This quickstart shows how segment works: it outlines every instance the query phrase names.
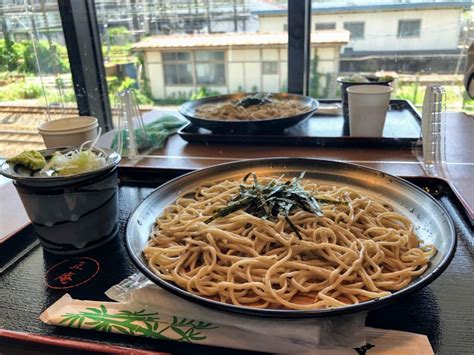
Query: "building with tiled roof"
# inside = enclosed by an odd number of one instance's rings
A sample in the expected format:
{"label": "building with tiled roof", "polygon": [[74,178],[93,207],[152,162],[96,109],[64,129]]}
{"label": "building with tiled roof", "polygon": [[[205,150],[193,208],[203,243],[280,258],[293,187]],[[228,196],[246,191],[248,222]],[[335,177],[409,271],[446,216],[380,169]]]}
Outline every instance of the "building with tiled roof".
{"label": "building with tiled roof", "polygon": [[[256,91],[277,92],[284,90],[287,84],[287,66],[288,56],[287,52],[288,34],[283,32],[276,33],[237,33],[194,35],[157,36],[145,39],[133,46],[133,50],[143,52],[145,71],[149,81],[152,94],[156,99],[185,97],[202,87],[217,93],[223,94],[237,92],[252,92]],[[317,55],[318,71],[322,76],[335,75],[339,70],[339,54],[342,46],[349,42],[349,32],[344,30],[338,31],[317,31],[311,34],[312,58]]]}

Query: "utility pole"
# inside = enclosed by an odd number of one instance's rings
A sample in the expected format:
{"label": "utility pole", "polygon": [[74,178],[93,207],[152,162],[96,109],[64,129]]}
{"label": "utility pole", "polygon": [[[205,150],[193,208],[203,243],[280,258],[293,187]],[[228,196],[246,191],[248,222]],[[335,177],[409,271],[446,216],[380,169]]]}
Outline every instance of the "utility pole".
{"label": "utility pole", "polygon": [[233,18],[234,22],[234,32],[237,32],[238,30],[237,13],[237,0],[233,0],[233,10],[234,14]]}
{"label": "utility pole", "polygon": [[130,8],[132,15],[132,24],[134,35],[134,40],[135,42],[139,42],[141,40],[141,36],[139,32],[139,17],[138,19],[137,9],[136,0],[131,0],[131,10]]}
{"label": "utility pole", "polygon": [[206,9],[206,15],[208,27],[208,33],[212,33],[211,19],[210,12],[210,0],[204,0],[206,1],[205,5]]}

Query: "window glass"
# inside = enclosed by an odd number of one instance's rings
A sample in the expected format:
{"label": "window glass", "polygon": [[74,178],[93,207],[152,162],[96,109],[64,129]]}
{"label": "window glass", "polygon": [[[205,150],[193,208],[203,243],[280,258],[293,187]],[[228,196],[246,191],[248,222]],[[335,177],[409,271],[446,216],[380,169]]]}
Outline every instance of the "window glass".
{"label": "window glass", "polygon": [[163,53],[162,55],[163,59],[165,62],[168,61],[177,61],[177,53],[173,53],[175,52],[171,53]]}
{"label": "window glass", "polygon": [[334,23],[316,23],[315,25],[315,29],[318,30],[335,30],[336,28],[336,23],[332,22]]}
{"label": "window glass", "polygon": [[192,64],[186,64],[180,63],[178,64],[165,64],[164,67],[165,83],[171,85],[178,85],[182,84],[187,85],[193,85],[192,74]]}
{"label": "window glass", "polygon": [[344,29],[348,30],[350,33],[350,38],[351,40],[358,39],[363,39],[364,37],[364,33],[365,23],[363,22],[345,22],[344,25]]}
{"label": "window glass", "polygon": [[[279,92],[287,90],[287,50],[288,36],[283,27],[288,23],[287,1],[253,1],[231,0],[207,1],[181,0],[177,1],[139,0],[94,0],[111,103],[115,104],[117,93],[128,88],[134,90],[140,106],[144,110],[177,110],[182,103],[191,99],[240,92]],[[277,62],[268,68],[262,62]],[[265,75],[263,70],[268,71],[273,75]]]}
{"label": "window glass", "polygon": [[398,37],[419,37],[420,35],[421,20],[399,20],[398,25]]}
{"label": "window glass", "polygon": [[199,85],[225,85],[226,82],[225,77],[225,65],[216,63],[196,63],[196,83]]}
{"label": "window glass", "polygon": [[173,53],[163,53],[163,61],[164,63],[163,68],[165,80],[165,83],[169,85],[193,85],[192,65],[191,58],[191,53],[187,52],[175,52]]}
{"label": "window glass", "polygon": [[192,78],[192,64],[183,64],[181,63],[177,65],[178,83],[181,84],[191,84],[193,83]]}
{"label": "window glass", "polygon": [[31,1],[27,8],[24,1],[5,0],[0,3],[0,106],[0,157],[10,157],[26,150],[45,149],[43,141],[37,130],[38,126],[44,122],[68,116],[78,115],[76,99],[74,92],[67,51],[65,43],[57,1]]}
{"label": "window glass", "polygon": [[267,61],[262,63],[262,70],[263,74],[277,74],[278,72],[278,62],[274,61]]}
{"label": "window glass", "polygon": [[204,51],[196,51],[195,54],[195,58],[197,62],[216,61],[224,61],[224,52],[218,51],[220,52]]}
{"label": "window glass", "polygon": [[177,56],[177,60],[182,61],[190,61],[191,59],[191,53],[187,52],[179,52],[175,55]]}
{"label": "window glass", "polygon": [[336,78],[354,75],[365,76],[370,75],[394,77],[392,99],[400,99],[407,100],[420,110],[422,106],[426,85],[432,84],[444,86],[446,93],[446,110],[451,111],[459,111],[474,112],[474,100],[469,99],[463,86],[463,76],[468,47],[474,39],[473,6],[467,1],[445,1],[441,7],[437,1],[391,0],[350,1],[312,1],[313,12],[311,21],[316,25],[336,22],[336,28],[350,31],[350,39],[344,42],[336,35],[340,30],[331,31],[330,40],[340,43],[339,51],[333,52],[322,46],[314,45],[318,36],[317,31],[312,34],[311,64],[309,90],[310,94],[320,99],[328,98],[341,99],[341,89]]}

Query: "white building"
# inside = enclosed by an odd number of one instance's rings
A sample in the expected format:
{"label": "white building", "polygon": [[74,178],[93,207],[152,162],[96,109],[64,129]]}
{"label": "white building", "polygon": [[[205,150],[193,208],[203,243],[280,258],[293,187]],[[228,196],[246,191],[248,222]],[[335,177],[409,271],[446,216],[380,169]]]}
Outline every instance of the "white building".
{"label": "white building", "polygon": [[[239,33],[196,35],[158,36],[152,37],[134,45],[134,51],[143,51],[145,72],[149,80],[153,97],[157,99],[187,97],[201,87],[223,94],[238,92],[253,92],[257,91],[278,92],[284,90],[287,84],[288,66],[287,68],[288,54],[287,50],[288,34],[281,31],[277,33]],[[338,31],[319,31],[312,33],[311,43],[316,49],[318,57],[318,72],[322,74],[336,74],[339,70],[339,55],[341,47],[349,41],[349,32],[344,30]],[[311,57],[315,55],[313,47]]]}
{"label": "white building", "polygon": [[[439,64],[439,69],[443,69],[443,60],[458,59],[459,55],[460,36],[463,30],[463,13],[470,10],[473,1],[397,0],[335,1],[313,1],[312,18],[312,26],[313,30],[345,29],[351,32],[351,37],[349,42],[343,49],[341,57],[341,66],[343,71],[346,66],[344,62],[368,59],[372,56],[377,56],[380,62],[381,57],[386,56],[387,60],[404,58],[421,60],[431,57],[435,57]],[[275,9],[273,4],[267,8],[252,12],[259,17],[259,31],[264,32],[287,30],[287,9]],[[401,68],[389,67],[385,70],[400,70]],[[430,68],[433,72],[438,68]]]}

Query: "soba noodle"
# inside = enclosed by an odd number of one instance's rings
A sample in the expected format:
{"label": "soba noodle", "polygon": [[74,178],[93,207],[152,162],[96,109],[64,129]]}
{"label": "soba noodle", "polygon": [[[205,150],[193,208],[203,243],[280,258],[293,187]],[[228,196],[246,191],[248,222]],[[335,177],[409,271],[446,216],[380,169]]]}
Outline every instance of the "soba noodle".
{"label": "soba noodle", "polygon": [[319,185],[313,181],[303,180],[302,185],[306,191],[318,198],[348,202],[343,204],[321,203],[322,218],[301,209],[290,215],[291,222],[298,228],[301,240],[280,215],[275,221],[255,217],[241,210],[205,223],[219,209],[226,206],[239,191],[239,181],[210,182],[184,194],[161,215],[157,218],[155,227],[144,253],[151,269],[161,278],[172,282],[189,292],[225,303],[253,307],[287,309],[312,309],[338,307],[384,297],[407,286],[427,269],[430,258],[436,251],[433,245],[423,245],[414,232],[413,226],[409,219],[394,211],[391,206],[372,199],[348,187],[340,186]]}
{"label": "soba noodle", "polygon": [[310,107],[302,104],[296,100],[287,99],[289,100],[274,100],[270,103],[245,107],[239,106],[230,101],[222,103],[212,103],[203,105],[196,110],[196,117],[220,120],[256,120],[288,117],[300,114],[309,111]]}

